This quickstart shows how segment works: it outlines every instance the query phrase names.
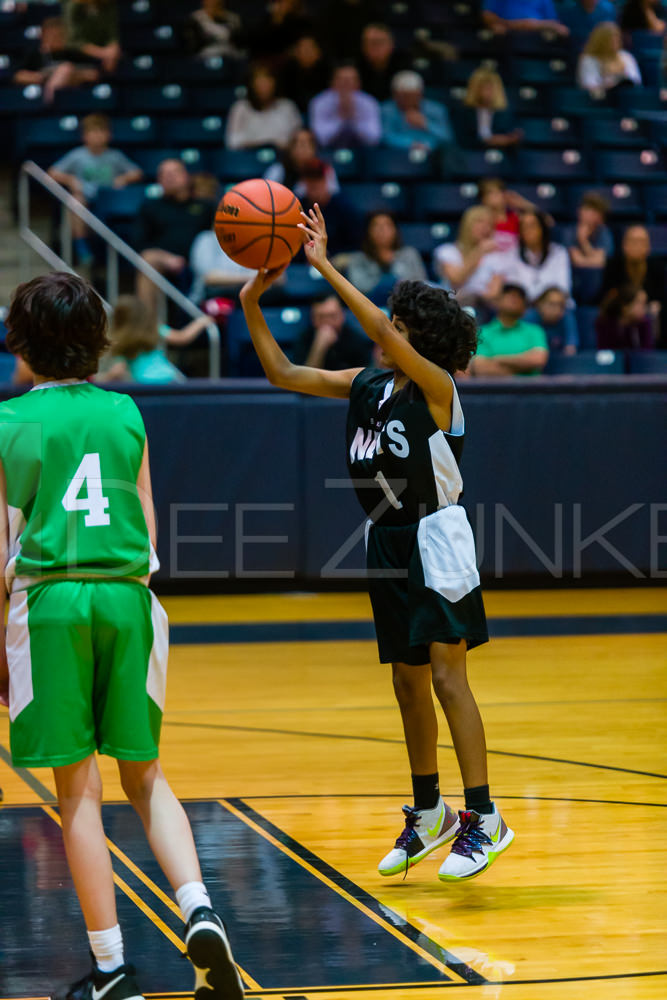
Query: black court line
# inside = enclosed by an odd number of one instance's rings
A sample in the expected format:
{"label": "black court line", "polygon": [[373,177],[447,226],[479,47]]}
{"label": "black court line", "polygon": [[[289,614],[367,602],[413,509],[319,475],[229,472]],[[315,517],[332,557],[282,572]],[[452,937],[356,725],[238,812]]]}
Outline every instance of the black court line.
{"label": "black court line", "polygon": [[[385,925],[389,925],[407,939],[414,943],[457,975],[469,985],[483,985],[488,981],[480,974],[459,959],[445,948],[439,945],[416,927],[408,922],[399,914],[382,904],[373,896],[364,890],[250,806],[241,798],[229,798],[224,799],[299,857],[299,858],[378,916]],[[307,988],[302,988],[300,992],[308,992]]]}
{"label": "black court line", "polygon": [[[354,734],[327,733],[264,727],[255,727],[226,724],[164,720],[163,725],[184,728],[199,728],[209,730],[292,736],[320,739],[327,739],[370,742],[404,746],[404,739],[370,736]],[[538,755],[491,749],[487,748],[487,754],[493,755],[586,767],[661,779],[667,779],[667,774],[655,773],[609,765]],[[454,749],[452,744],[437,743],[438,749]]]}
{"label": "black court line", "polygon": [[50,804],[57,802],[56,796],[44,785],[35,777],[31,773],[28,769],[21,767],[15,767],[12,763],[11,755],[4,745],[0,744],[0,758],[45,802]]}
{"label": "black court line", "polygon": [[[534,801],[547,801],[572,803],[635,806],[650,808],[667,808],[667,803],[643,802],[616,800],[526,795],[507,795],[499,793],[496,797],[503,800]],[[289,794],[247,795],[243,797],[245,801],[264,800],[313,799],[338,799],[399,798],[396,793],[345,793],[337,794],[329,793],[297,794],[293,793]],[[446,800],[456,798],[461,795],[461,790],[447,792],[441,789],[441,797]]]}
{"label": "black court line", "polygon": [[[366,620],[331,620],[326,621],[175,624],[170,626],[170,640],[172,644],[209,644],[320,641],[352,641],[375,640],[374,623]],[[489,635],[493,638],[565,636],[570,635],[587,635],[656,634],[667,632],[667,614],[548,616],[495,618],[488,619]]]}

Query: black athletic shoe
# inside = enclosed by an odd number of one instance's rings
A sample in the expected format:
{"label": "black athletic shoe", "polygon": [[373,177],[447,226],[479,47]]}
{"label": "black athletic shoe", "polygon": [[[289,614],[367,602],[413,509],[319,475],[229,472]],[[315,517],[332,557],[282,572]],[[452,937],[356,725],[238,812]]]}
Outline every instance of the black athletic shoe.
{"label": "black athletic shoe", "polygon": [[53,995],[53,1000],[144,1000],[135,980],[135,968],[131,965],[125,964],[111,972],[103,972],[94,965],[92,970],[84,977],[70,986],[61,987]]}
{"label": "black athletic shoe", "polygon": [[194,1000],[242,1000],[244,993],[243,985],[235,964],[223,922],[213,910],[207,907],[199,907],[193,913],[186,927],[185,942],[188,956],[195,968]]}

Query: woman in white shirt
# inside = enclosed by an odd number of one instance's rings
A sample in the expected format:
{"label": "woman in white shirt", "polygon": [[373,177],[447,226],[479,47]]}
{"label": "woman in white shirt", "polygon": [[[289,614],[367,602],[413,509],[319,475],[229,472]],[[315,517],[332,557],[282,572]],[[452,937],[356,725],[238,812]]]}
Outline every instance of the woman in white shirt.
{"label": "woman in white shirt", "polygon": [[615,22],[602,22],[593,29],[579,58],[577,69],[577,81],[580,87],[599,97],[603,96],[610,90],[622,84],[642,85],[641,74],[636,60],[633,55],[622,48],[622,37],[620,29]]}
{"label": "woman in white shirt", "polygon": [[458,302],[476,307],[495,298],[500,291],[506,266],[506,254],[501,252],[494,236],[494,214],[487,206],[477,205],[466,210],[461,218],[456,242],[441,245],[434,250],[434,266],[443,287],[450,291],[455,291]]}
{"label": "woman in white shirt", "polygon": [[251,70],[246,97],[235,102],[230,109],[226,127],[225,140],[228,149],[244,149],[268,146],[285,147],[294,131],[302,125],[302,116],[292,100],[276,97],[277,81],[275,76],[266,66],[256,65]]}
{"label": "woman in white shirt", "polygon": [[571,289],[571,269],[568,251],[563,245],[551,241],[549,224],[544,213],[536,210],[522,212],[520,219],[519,246],[508,258],[504,279],[509,283],[521,285],[526,291],[528,299],[531,303],[536,301],[547,288],[554,287],[561,289],[570,295]]}

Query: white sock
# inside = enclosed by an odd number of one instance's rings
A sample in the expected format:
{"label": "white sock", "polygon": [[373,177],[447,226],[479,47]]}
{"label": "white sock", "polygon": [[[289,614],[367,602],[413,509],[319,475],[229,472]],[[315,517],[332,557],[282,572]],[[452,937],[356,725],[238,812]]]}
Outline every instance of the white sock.
{"label": "white sock", "polygon": [[175,893],[177,902],[182,913],[184,919],[187,923],[195,909],[203,906],[211,908],[211,903],[210,898],[205,886],[202,882],[189,882],[182,885]]}
{"label": "white sock", "polygon": [[99,931],[89,931],[88,936],[91,950],[95,958],[96,963],[99,969],[104,972],[112,972],[124,963],[123,941],[120,926],[117,924],[111,928]]}

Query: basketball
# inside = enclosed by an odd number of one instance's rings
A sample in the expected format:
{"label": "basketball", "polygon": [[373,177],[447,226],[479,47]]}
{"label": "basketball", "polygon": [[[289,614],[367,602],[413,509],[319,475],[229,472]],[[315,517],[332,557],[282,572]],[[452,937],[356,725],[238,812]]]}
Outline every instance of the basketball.
{"label": "basketball", "polygon": [[225,193],[216,211],[214,226],[217,238],[223,251],[238,263],[251,269],[276,268],[288,262],[304,243],[303,232],[296,227],[301,221],[301,204],[291,190],[283,185],[273,181],[258,178],[241,182]]}

